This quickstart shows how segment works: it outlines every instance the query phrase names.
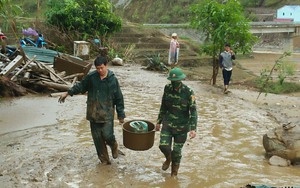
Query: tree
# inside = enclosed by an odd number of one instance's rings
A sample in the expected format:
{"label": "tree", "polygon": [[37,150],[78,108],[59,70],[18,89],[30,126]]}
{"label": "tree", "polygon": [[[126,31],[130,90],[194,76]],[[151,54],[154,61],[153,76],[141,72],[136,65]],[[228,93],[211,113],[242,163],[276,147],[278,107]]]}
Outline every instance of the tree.
{"label": "tree", "polygon": [[46,12],[46,22],[52,25],[57,26],[60,30],[65,31],[77,31],[94,37],[98,35],[101,36],[119,31],[121,28],[121,19],[115,15],[111,11],[111,6],[112,6],[108,0],[88,0],[90,1],[82,0],[50,0],[48,4],[48,9]]}
{"label": "tree", "polygon": [[216,79],[218,74],[219,67],[218,60],[219,55],[224,48],[224,43],[230,43],[232,48],[237,52],[241,52],[243,53],[250,52],[257,38],[250,33],[250,28],[249,21],[244,17],[243,12],[242,6],[238,0],[230,0],[224,1],[225,3],[220,3],[216,0],[205,0],[197,4],[191,5],[191,18],[190,23],[192,27],[197,29],[203,32],[206,37],[205,43],[203,46],[203,52],[211,56],[213,61],[213,73],[212,77],[213,85],[217,84],[216,83]]}
{"label": "tree", "polygon": [[2,27],[6,29],[11,28],[14,33],[18,32],[17,31],[16,24],[16,18],[22,14],[23,14],[23,11],[20,6],[16,5],[10,0],[1,0],[0,3],[0,15]]}

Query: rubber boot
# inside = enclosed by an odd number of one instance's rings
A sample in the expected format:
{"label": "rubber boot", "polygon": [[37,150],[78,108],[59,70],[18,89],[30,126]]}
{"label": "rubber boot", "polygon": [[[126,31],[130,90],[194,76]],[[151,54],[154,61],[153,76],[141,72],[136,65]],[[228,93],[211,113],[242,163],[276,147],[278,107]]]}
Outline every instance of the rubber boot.
{"label": "rubber boot", "polygon": [[107,149],[107,147],[104,140],[102,136],[101,137],[101,153],[102,154],[98,155],[98,157],[101,162],[101,163],[110,165],[111,164]]}
{"label": "rubber boot", "polygon": [[172,163],[171,170],[171,176],[177,176],[179,167],[179,164],[176,164]]}
{"label": "rubber boot", "polygon": [[112,155],[114,159],[118,158],[118,145],[116,141],[113,147],[111,147],[112,153]]}
{"label": "rubber boot", "polygon": [[171,155],[170,154],[167,158],[166,156],[166,161],[164,162],[162,166],[162,170],[164,170],[164,171],[168,169],[170,165],[171,161]]}
{"label": "rubber boot", "polygon": [[101,155],[102,156],[98,156],[99,160],[101,161],[101,163],[109,165],[111,164],[110,160],[105,156]]}

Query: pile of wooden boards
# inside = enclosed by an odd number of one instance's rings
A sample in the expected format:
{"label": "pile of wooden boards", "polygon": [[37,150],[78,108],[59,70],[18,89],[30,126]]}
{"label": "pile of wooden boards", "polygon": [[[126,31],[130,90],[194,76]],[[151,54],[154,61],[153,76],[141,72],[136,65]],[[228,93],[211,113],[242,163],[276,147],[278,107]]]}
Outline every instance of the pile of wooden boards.
{"label": "pile of wooden boards", "polygon": [[34,88],[45,88],[45,90],[61,91],[65,91],[69,89],[75,82],[82,79],[89,71],[92,65],[91,63],[84,62],[73,57],[65,55],[63,55],[56,57],[54,63],[48,63],[37,61],[35,55],[31,58],[25,55],[17,55],[12,61],[6,60],[0,61],[0,76],[8,78],[9,80],[25,87],[34,92]]}

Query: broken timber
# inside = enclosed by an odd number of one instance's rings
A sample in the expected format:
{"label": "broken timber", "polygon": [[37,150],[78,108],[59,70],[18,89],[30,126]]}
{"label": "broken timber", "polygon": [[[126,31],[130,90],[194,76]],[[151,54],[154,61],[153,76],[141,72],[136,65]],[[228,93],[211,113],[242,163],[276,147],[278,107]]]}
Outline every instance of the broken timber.
{"label": "broken timber", "polygon": [[14,69],[15,71],[15,68],[21,65],[23,59],[21,55],[18,55],[15,59],[6,66],[0,73],[0,75],[4,75],[5,76],[9,75],[9,73],[13,71]]}
{"label": "broken timber", "polygon": [[35,56],[23,66],[11,79],[11,80],[15,80],[13,79],[20,73],[33,61],[35,61],[33,60],[37,57]]}
{"label": "broken timber", "polygon": [[[80,60],[71,56],[65,55],[55,58],[56,62],[52,63],[41,62],[37,60],[37,55],[29,58],[25,53],[24,56],[18,54],[13,60],[9,60],[4,56],[0,55],[0,62],[5,62],[1,65],[7,65],[0,68],[0,78],[3,78],[3,81],[7,82],[14,82],[19,85],[24,87],[27,91],[32,93],[36,91],[40,92],[44,89],[51,91],[55,90],[60,92],[67,91],[71,87],[77,82],[81,80],[89,71],[92,65],[91,63]],[[4,89],[13,85],[10,84],[4,84],[4,82],[0,84]],[[0,96],[4,96],[5,94],[0,92]],[[10,87],[6,89],[9,91]]]}

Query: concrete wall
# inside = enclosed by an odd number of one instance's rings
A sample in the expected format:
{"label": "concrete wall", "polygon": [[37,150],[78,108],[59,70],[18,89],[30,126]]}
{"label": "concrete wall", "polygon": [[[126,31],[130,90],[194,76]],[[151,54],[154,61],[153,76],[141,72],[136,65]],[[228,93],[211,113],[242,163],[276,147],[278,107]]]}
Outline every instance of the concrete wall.
{"label": "concrete wall", "polygon": [[[287,51],[296,52],[300,52],[300,35],[295,35],[292,33],[268,33],[266,34],[255,34],[259,39],[258,44],[254,45],[253,50],[258,51],[263,51],[282,52]],[[200,44],[200,45],[204,43],[205,37],[202,33],[193,29],[177,28],[161,28],[158,30],[168,36],[170,36],[175,31],[178,35],[180,40],[180,37],[189,38],[194,41]]]}
{"label": "concrete wall", "polygon": [[300,34],[299,36],[295,36],[293,40],[294,53],[295,52],[300,53]]}

